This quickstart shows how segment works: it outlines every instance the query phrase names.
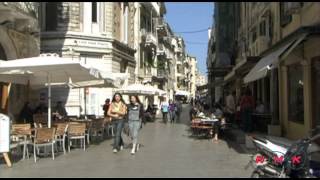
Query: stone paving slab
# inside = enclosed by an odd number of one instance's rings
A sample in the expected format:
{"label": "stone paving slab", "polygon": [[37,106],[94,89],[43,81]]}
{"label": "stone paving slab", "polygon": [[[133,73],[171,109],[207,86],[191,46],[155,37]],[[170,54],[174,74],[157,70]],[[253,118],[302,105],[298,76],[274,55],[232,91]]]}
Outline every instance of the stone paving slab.
{"label": "stone paving slab", "polygon": [[[130,149],[125,149],[117,154],[112,154],[112,139],[106,140],[98,145],[90,145],[86,152],[76,148],[66,155],[58,155],[54,161],[50,158],[42,158],[35,164],[32,158],[14,163],[12,168],[7,168],[1,160],[0,167],[0,177],[250,177],[251,169],[244,169],[250,158],[248,153],[238,144],[234,142],[221,140],[217,145],[208,140],[200,140],[189,137],[188,128],[185,124],[189,121],[188,114],[189,107],[184,106],[181,123],[175,124],[164,124],[159,120],[153,123],[149,123],[141,130],[140,139],[142,146],[140,150],[134,156],[130,154]],[[127,144],[129,138],[125,138]]]}

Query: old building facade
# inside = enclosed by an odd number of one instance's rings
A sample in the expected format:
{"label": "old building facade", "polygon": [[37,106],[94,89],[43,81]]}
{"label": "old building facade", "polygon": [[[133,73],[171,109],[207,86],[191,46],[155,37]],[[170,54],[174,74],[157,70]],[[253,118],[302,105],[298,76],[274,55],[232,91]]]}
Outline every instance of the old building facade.
{"label": "old building facade", "polygon": [[270,121],[266,120],[263,124],[267,126],[268,133],[275,135],[281,135],[293,139],[297,139],[306,136],[307,132],[319,124],[319,119],[317,107],[318,101],[317,97],[315,93],[318,86],[317,75],[319,74],[318,63],[319,51],[316,50],[318,39],[320,19],[318,15],[320,3],[316,2],[243,2],[239,4],[240,11],[236,11],[240,19],[229,22],[235,26],[240,25],[236,40],[236,44],[235,63],[224,77],[224,89],[236,90],[238,99],[245,88],[249,88],[253,93],[254,98],[263,102],[266,108],[266,112],[270,115]]}
{"label": "old building facade", "polygon": [[[46,53],[56,53],[63,57],[71,57],[85,62],[89,64],[93,64],[98,61],[105,66],[99,68],[107,72],[114,73],[124,73],[128,74],[128,79],[121,83],[120,88],[134,82],[136,61],[134,56],[135,52],[134,47],[134,4],[123,2],[47,2],[41,4],[40,8],[41,34],[41,52]],[[71,115],[90,114],[103,115],[102,106],[106,98],[111,98],[114,91],[112,88],[87,88],[74,89],[56,88],[53,96],[58,98],[52,101],[63,101]]]}
{"label": "old building facade", "polygon": [[[33,2],[0,2],[0,60],[11,60],[19,58],[24,58],[31,57],[39,55],[39,36],[38,15],[38,11],[39,3]],[[0,91],[1,109],[10,114],[14,121],[17,117],[21,108],[28,97],[27,86],[8,84],[4,83],[0,83]]]}

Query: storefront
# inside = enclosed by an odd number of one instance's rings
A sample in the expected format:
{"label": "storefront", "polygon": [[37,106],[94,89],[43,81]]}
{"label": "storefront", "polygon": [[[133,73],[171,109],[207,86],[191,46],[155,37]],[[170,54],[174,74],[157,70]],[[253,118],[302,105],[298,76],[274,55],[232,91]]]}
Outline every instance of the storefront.
{"label": "storefront", "polygon": [[320,45],[320,39],[319,32],[313,32],[308,32],[301,42],[296,43],[291,52],[285,57],[281,59],[279,72],[280,92],[280,118],[283,132],[286,137],[293,139],[298,139],[307,136],[309,131],[316,126],[320,124],[319,117],[319,91],[320,83],[319,79],[320,71],[320,53],[319,49]]}

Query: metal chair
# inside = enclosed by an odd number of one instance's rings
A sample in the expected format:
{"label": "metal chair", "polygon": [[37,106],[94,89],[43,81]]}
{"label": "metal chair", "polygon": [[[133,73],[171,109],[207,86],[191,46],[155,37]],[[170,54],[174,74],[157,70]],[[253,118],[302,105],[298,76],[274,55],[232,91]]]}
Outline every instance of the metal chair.
{"label": "metal chair", "polygon": [[23,145],[23,159],[25,159],[26,154],[29,159],[29,156],[28,145],[32,144],[32,135],[31,124],[13,124],[11,128],[11,135],[15,136],[18,140],[16,143],[17,146],[22,145]]}
{"label": "metal chair", "polygon": [[67,135],[68,127],[68,123],[57,123],[53,125],[56,126],[57,130],[56,131],[55,137],[56,135],[56,140],[57,144],[61,143],[59,144],[63,146],[59,146],[63,148],[64,155],[65,153],[66,155],[66,149],[65,144]]}
{"label": "metal chair", "polygon": [[92,121],[90,132],[91,130],[90,135],[93,136],[97,137],[100,131],[102,139],[103,139],[104,135],[104,119],[97,119]]}
{"label": "metal chair", "polygon": [[54,155],[55,151],[54,153],[55,138],[56,128],[38,128],[35,133],[34,144],[33,143],[34,149],[34,160],[36,163],[37,159],[37,152],[39,151],[35,150],[41,147],[45,147],[50,146],[52,147],[52,155],[53,161],[55,157]]}
{"label": "metal chair", "polygon": [[78,139],[82,140],[81,143],[81,147],[83,146],[85,152],[85,148],[86,132],[86,124],[84,123],[69,123],[68,136],[68,150],[70,153],[71,146],[71,142],[72,140],[76,140]]}

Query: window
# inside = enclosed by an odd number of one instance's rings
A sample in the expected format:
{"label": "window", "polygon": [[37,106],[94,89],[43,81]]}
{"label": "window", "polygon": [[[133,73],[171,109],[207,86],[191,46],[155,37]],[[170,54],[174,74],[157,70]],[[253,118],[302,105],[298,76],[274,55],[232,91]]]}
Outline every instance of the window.
{"label": "window", "polygon": [[123,25],[123,39],[124,43],[128,43],[128,4],[129,3],[125,2],[123,8],[123,21],[122,19]]}
{"label": "window", "polygon": [[121,61],[120,66],[120,73],[126,73],[127,68],[128,64],[128,62],[126,61]]}
{"label": "window", "polygon": [[256,27],[254,27],[252,31],[252,43],[254,43],[257,37]]}
{"label": "window", "polygon": [[288,110],[289,120],[292,121],[304,124],[304,97],[303,90],[304,92],[303,77],[303,70],[301,65],[300,64],[296,64],[288,67],[288,102]]}
{"label": "window", "polygon": [[320,57],[315,57],[317,58],[313,58],[312,71],[312,97],[313,117],[313,127],[318,126],[320,125],[320,113],[319,109],[320,105],[320,98],[318,94],[319,94],[320,88]]}
{"label": "window", "polygon": [[140,68],[142,69],[144,66],[144,52],[142,46],[140,46]]}
{"label": "window", "polygon": [[266,21],[264,20],[262,21],[261,21],[259,29],[260,30],[260,34],[258,35],[262,36],[266,36]]}
{"label": "window", "polygon": [[48,31],[53,31],[57,30],[58,11],[57,4],[56,2],[47,2],[45,8],[45,13],[46,11],[45,18],[45,30]]}
{"label": "window", "polygon": [[280,23],[282,27],[286,26],[288,24],[292,21],[292,15],[287,13],[286,2],[280,2]]}
{"label": "window", "polygon": [[93,23],[97,23],[97,2],[92,2],[92,21]]}

